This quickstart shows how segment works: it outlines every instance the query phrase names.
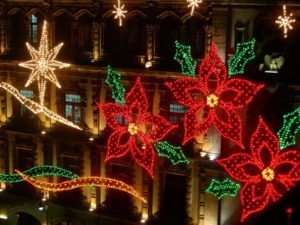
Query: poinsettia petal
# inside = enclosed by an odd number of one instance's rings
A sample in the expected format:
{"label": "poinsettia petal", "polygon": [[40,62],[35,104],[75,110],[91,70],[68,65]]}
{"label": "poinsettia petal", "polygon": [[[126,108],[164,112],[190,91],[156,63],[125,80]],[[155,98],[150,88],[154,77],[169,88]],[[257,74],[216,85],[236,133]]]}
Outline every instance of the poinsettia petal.
{"label": "poinsettia petal", "polygon": [[213,116],[213,115],[210,109],[208,112],[208,114],[206,118],[204,119],[198,117],[200,117],[199,114],[200,108],[196,107],[192,108],[188,111],[187,112],[184,118],[184,137],[183,144],[187,143],[190,139],[197,137],[195,136],[199,136],[202,134],[207,131],[212,122]]}
{"label": "poinsettia petal", "polygon": [[[246,183],[249,182],[256,182],[260,180],[261,180],[261,176],[259,172],[255,171],[260,171],[250,155],[249,154],[241,153],[236,153],[238,154],[233,154],[227,158],[221,159],[217,159],[216,162],[225,169],[226,172],[234,179],[240,182]],[[251,171],[249,168],[251,166],[256,169]]]}
{"label": "poinsettia petal", "polygon": [[279,143],[277,138],[271,131],[267,126],[263,120],[262,117],[259,117],[259,121],[258,126],[252,136],[250,142],[250,148],[254,158],[258,161],[260,161],[263,167],[268,167],[276,159],[278,154],[279,154]]}
{"label": "poinsettia petal", "polygon": [[286,179],[290,181],[291,182],[295,182],[300,180],[300,152],[296,150],[284,150],[279,156],[276,161],[273,162],[274,170],[275,174],[277,174],[282,175],[280,179]]}
{"label": "poinsettia petal", "polygon": [[231,110],[223,110],[221,107],[217,110],[222,112],[221,113],[217,115],[217,113],[214,113],[214,117],[213,119],[214,125],[217,130],[223,137],[228,139],[234,142],[240,146],[242,148],[244,148],[242,141],[242,131],[241,120],[239,116],[235,111]]}
{"label": "poinsettia petal", "polygon": [[151,131],[146,134],[147,138],[149,139],[151,143],[157,142],[163,139],[165,135],[166,135],[173,129],[177,127],[177,125],[174,125],[172,124],[164,118],[158,115],[148,115],[145,119],[145,123],[151,125]]}
{"label": "poinsettia petal", "polygon": [[267,186],[271,185],[269,183],[264,189],[264,191],[261,195],[261,191],[257,190],[259,188],[264,185],[260,183],[247,183],[241,190],[240,195],[241,195],[242,215],[241,220],[242,222],[250,215],[257,212],[262,210],[267,206],[270,199],[270,188]]}
{"label": "poinsettia petal", "polygon": [[220,57],[218,56],[216,46],[213,42],[210,49],[210,50],[206,57],[204,59],[200,66],[198,77],[202,85],[206,87],[209,91],[209,89],[213,90],[218,89],[222,86],[226,79],[227,75],[227,71],[224,63]]}
{"label": "poinsettia petal", "polygon": [[98,105],[98,106],[103,114],[104,117],[107,125],[111,128],[114,129],[120,128],[121,127],[117,120],[117,115],[121,115],[125,117],[124,113],[124,109],[121,105],[113,103],[107,103],[109,104],[102,105]]}
{"label": "poinsettia petal", "polygon": [[201,104],[201,98],[199,101],[199,97],[204,94],[204,95],[208,95],[208,90],[205,89],[205,87],[201,86],[198,80],[196,79],[187,77],[170,82],[166,82],[165,84],[172,92],[177,101],[181,104],[186,106],[191,107],[197,104]]}
{"label": "poinsettia petal", "polygon": [[251,102],[256,93],[264,87],[264,85],[260,84],[256,84],[250,81],[242,79],[237,79],[233,78],[225,82],[223,86],[217,90],[216,89],[216,93],[220,96],[220,103],[223,108],[232,109],[239,109],[245,106],[250,102]]}
{"label": "poinsettia petal", "polygon": [[284,182],[284,179],[283,182],[279,179],[274,179],[276,180],[272,181],[272,186],[273,190],[272,194],[273,193],[271,197],[274,202],[276,201],[290,189],[293,185],[288,184]]}
{"label": "poinsettia petal", "polygon": [[125,109],[126,107],[126,112],[132,115],[130,115],[126,115],[130,118],[131,118],[135,115],[133,115],[132,114],[137,114],[137,115],[146,113],[148,110],[149,106],[147,97],[143,88],[140,81],[140,78],[138,77],[134,85],[130,91],[126,96],[125,98],[126,104]]}
{"label": "poinsettia petal", "polygon": [[123,156],[128,152],[129,148],[129,142],[130,138],[129,134],[125,128],[121,128],[116,130],[109,136],[107,144],[107,149],[105,161],[107,161],[114,158],[119,158]]}
{"label": "poinsettia petal", "polygon": [[130,151],[132,155],[132,156],[139,165],[147,171],[152,178],[154,178],[153,172],[154,160],[155,155],[154,154],[155,152],[153,147],[152,144],[145,142],[147,140],[143,138],[142,135],[139,135],[140,141],[144,142],[143,143],[142,145],[143,147],[142,148],[137,145],[136,141],[132,137],[130,140]]}

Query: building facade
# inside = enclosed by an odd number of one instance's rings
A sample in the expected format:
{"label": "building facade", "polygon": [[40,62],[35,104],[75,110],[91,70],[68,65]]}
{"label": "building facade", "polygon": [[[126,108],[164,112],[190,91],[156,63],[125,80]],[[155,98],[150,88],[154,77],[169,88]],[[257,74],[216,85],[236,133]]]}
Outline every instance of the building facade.
{"label": "building facade", "polygon": [[[128,92],[139,75],[148,96],[151,113],[162,115],[172,123],[180,125],[178,129],[166,138],[174,145],[180,145],[183,137],[183,119],[186,109],[172,98],[164,83],[182,77],[179,64],[173,60],[176,39],[191,46],[193,58],[200,62],[209,50],[213,40],[218,47],[218,53],[225,62],[234,52],[237,43],[245,41],[253,37],[257,39],[258,62],[263,63],[263,56],[280,50],[275,45],[283,34],[273,22],[281,12],[281,2],[267,1],[213,1],[207,0],[200,4],[191,17],[187,2],[180,0],[149,1],[143,0],[122,0],[128,12],[123,20],[123,26],[119,28],[118,21],[114,19],[113,6],[118,1],[104,0],[1,0],[0,7],[0,79],[15,86],[26,97],[34,100],[38,99],[37,88],[34,84],[26,88],[24,86],[30,72],[18,66],[19,63],[31,59],[24,43],[28,42],[38,48],[44,19],[48,21],[49,45],[54,46],[61,42],[65,43],[57,59],[72,65],[56,73],[63,88],[57,89],[54,84],[47,86],[45,106],[83,128],[83,131],[77,131],[38,114],[34,115],[4,90],[0,90],[0,146],[0,174],[13,174],[16,169],[23,171],[39,165],[49,165],[58,166],[69,170],[80,176],[97,176],[117,178],[131,185],[147,199],[147,205],[125,194],[100,188],[84,188],[62,193],[52,193],[42,192],[25,183],[1,183],[0,206],[0,223],[13,225],[28,224],[67,225],[118,224],[175,224],[214,225],[239,224],[240,208],[238,198],[226,197],[220,200],[204,192],[212,178],[223,178],[224,174],[213,160],[225,151],[232,148],[231,144],[222,140],[219,134],[213,129],[185,145],[184,152],[190,161],[188,165],[172,166],[167,160],[157,157],[154,172],[155,179],[151,178],[129,158],[104,162],[108,135],[111,131],[95,104],[113,102],[111,89],[105,82],[107,65],[111,65],[122,74],[122,82]],[[300,16],[300,3],[290,1],[287,5],[297,18]],[[44,194],[48,199],[43,211],[38,210],[39,203]],[[300,25],[296,23],[294,33],[289,34],[291,42],[297,39],[297,29]],[[247,113],[246,109],[240,113],[246,123]],[[62,178],[48,177],[48,181],[57,182]],[[119,118],[119,123],[125,123],[124,118]]]}

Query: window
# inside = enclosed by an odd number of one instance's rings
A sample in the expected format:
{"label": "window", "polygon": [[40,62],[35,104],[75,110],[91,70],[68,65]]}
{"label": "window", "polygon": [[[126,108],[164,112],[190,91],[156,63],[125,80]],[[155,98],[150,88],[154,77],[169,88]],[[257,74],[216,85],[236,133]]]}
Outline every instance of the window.
{"label": "window", "polygon": [[80,124],[81,120],[81,109],[80,105],[81,99],[80,95],[68,94],[66,94],[65,97],[65,103],[66,101],[65,108],[65,116],[67,119],[72,121],[76,124]]}
{"label": "window", "polygon": [[183,122],[185,111],[186,113],[186,109],[183,105],[175,104],[170,104],[169,109],[169,121],[174,124],[179,124]]}
{"label": "window", "polygon": [[30,41],[33,43],[37,43],[37,17],[34,15],[33,14],[30,18],[29,34]]}
{"label": "window", "polygon": [[[20,94],[25,97],[29,99],[33,99],[34,95],[33,97],[33,91],[29,90],[20,90]],[[20,106],[20,113],[21,117],[25,116],[26,108],[22,103]]]}
{"label": "window", "polygon": [[116,122],[117,120],[118,124],[123,125],[127,125],[128,123],[128,122],[122,114],[117,114],[116,117]]}
{"label": "window", "polygon": [[245,24],[239,23],[237,23],[235,27],[235,46],[237,46],[237,44],[245,41],[246,39],[246,29],[244,25]]}

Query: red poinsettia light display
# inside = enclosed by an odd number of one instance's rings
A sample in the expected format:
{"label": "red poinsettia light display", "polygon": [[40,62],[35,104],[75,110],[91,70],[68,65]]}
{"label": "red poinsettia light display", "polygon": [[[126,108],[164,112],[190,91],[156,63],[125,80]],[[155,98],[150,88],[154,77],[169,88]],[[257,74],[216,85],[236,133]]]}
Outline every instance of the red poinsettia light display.
{"label": "red poinsettia light display", "polygon": [[241,221],[243,221],[251,214],[261,211],[269,204],[277,200],[300,180],[300,152],[297,150],[290,150],[280,151],[278,138],[272,133],[264,122],[262,118],[259,118],[259,123],[257,128],[253,134],[250,141],[250,154],[242,153],[234,154],[227,158],[216,160],[227,172],[230,176],[243,184],[240,194],[242,207],[242,214]]}
{"label": "red poinsettia light display", "polygon": [[[130,153],[137,163],[142,167],[148,171],[153,179],[153,169],[155,154],[153,143],[160,141],[168,132],[177,127],[158,115],[152,115],[148,113],[149,109],[148,101],[140,81],[140,78],[137,78],[136,82],[130,92],[126,95],[125,100],[126,104],[124,106],[119,104],[111,103],[99,106],[106,120],[107,125],[115,131],[108,137],[107,152],[105,161],[109,161],[110,159],[123,157],[128,153]],[[127,121],[123,124],[120,124],[117,118],[121,116]]]}
{"label": "red poinsettia light display", "polygon": [[200,66],[197,78],[198,79],[187,77],[171,82],[167,82],[166,85],[173,93],[177,101],[188,108],[184,121],[184,128],[185,130],[183,143],[185,143],[191,139],[206,132],[211,125],[213,125],[223,137],[227,138],[236,143],[243,148],[242,139],[242,135],[241,120],[236,110],[240,109],[247,105],[253,98],[254,96],[264,85],[258,84],[242,79],[235,78],[231,79],[227,79],[227,71],[225,65],[217,54],[216,45],[212,44],[209,54],[205,58]]}

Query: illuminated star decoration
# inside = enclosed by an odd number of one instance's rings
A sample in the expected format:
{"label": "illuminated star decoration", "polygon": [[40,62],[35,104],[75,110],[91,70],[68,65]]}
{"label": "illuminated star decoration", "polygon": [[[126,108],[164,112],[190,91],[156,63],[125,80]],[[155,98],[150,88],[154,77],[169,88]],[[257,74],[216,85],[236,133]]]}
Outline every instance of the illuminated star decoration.
{"label": "illuminated star decoration", "polygon": [[183,153],[181,147],[177,147],[170,144],[166,141],[162,141],[164,142],[158,142],[154,144],[154,146],[159,156],[165,157],[171,160],[172,165],[180,164],[181,163],[185,164],[189,163],[189,162]]}
{"label": "illuminated star decoration", "polygon": [[[37,166],[24,171],[23,172],[24,175],[29,176],[33,178],[37,177],[50,176],[58,176],[73,179],[79,178],[79,176],[68,170],[59,167],[47,165],[42,165],[44,166]],[[24,181],[24,179],[18,174],[0,174],[0,182],[15,183]]]}
{"label": "illuminated star decoration", "polygon": [[239,153],[233,154],[227,158],[223,159],[218,159],[217,162],[231,177],[241,183],[242,183],[242,188],[240,192],[242,211],[241,221],[243,221],[250,215],[258,212],[264,209],[272,203],[276,202],[300,180],[300,152],[297,150],[290,150],[280,151],[278,138],[269,129],[261,117],[260,116],[258,125],[250,140],[250,153]]}
{"label": "illuminated star decoration", "polygon": [[[123,157],[129,153],[139,165],[147,171],[153,179],[153,170],[155,155],[153,144],[163,139],[165,135],[169,133],[169,131],[177,127],[159,115],[152,115],[148,113],[149,109],[148,99],[142,86],[139,78],[138,77],[130,92],[126,94],[125,100],[126,104],[123,106],[119,104],[109,103],[102,105],[98,105],[100,108],[105,118],[107,124],[113,131],[113,132],[108,139],[106,158],[106,162],[112,159]],[[123,117],[126,122],[124,124],[120,124],[117,119],[117,118]]]}
{"label": "illuminated star decoration", "polygon": [[124,94],[125,96],[125,90],[122,84],[121,79],[121,75],[114,70],[109,66],[107,66],[107,76],[105,82],[111,87],[112,91],[112,98],[115,99],[115,102],[123,105],[125,104]]}
{"label": "illuminated star decoration", "polygon": [[139,192],[138,192],[132,187],[121,181],[115,179],[102,177],[85,177],[77,178],[72,180],[66,181],[59,183],[46,182],[37,180],[26,175],[17,170],[15,171],[25,180],[37,188],[44,190],[58,192],[70,190],[81,187],[89,186],[110,188],[122,191],[127,193],[137,198],[143,202],[143,203],[147,203],[147,201],[143,198]]}
{"label": "illuminated star decoration", "polygon": [[194,9],[198,7],[200,2],[201,4],[202,2],[202,0],[187,0],[188,4],[189,2],[188,8],[191,8],[191,15],[193,15],[194,11]]}
{"label": "illuminated star decoration", "polygon": [[[170,82],[166,82],[165,84],[172,92],[178,102],[188,108],[184,118],[184,137],[183,144],[196,137],[205,133],[212,124],[223,137],[234,142],[243,148],[242,139],[242,131],[241,120],[237,110],[244,108],[251,101],[258,91],[264,87],[264,85],[258,84],[242,79],[235,78],[233,79],[227,79],[227,71],[225,65],[217,54],[216,45],[213,43],[209,53],[204,59],[200,66],[199,72],[197,78],[186,77]],[[205,117],[200,118],[201,116],[201,112],[205,112]]]}
{"label": "illuminated star decoration", "polygon": [[279,25],[279,28],[283,27],[284,38],[288,37],[287,36],[287,34],[288,30],[292,30],[293,28],[292,24],[296,21],[293,17],[293,13],[290,13],[288,17],[287,14],[286,9],[286,5],[283,5],[283,15],[278,17],[276,21],[274,22]]}
{"label": "illuminated star decoration", "polygon": [[19,64],[19,66],[26,68],[33,70],[32,71],[25,85],[27,87],[36,80],[38,84],[39,95],[40,101],[40,105],[43,106],[44,104],[44,100],[46,88],[46,84],[47,80],[53,83],[60,88],[61,86],[56,77],[54,72],[57,68],[61,69],[62,68],[68,67],[71,65],[57,61],[55,59],[59,51],[63,45],[63,43],[61,43],[49,51],[48,35],[47,28],[47,23],[48,22],[44,21],[40,43],[38,51],[32,47],[29,43],[25,43],[32,58],[32,60]]}
{"label": "illuminated star decoration", "polygon": [[240,185],[236,183],[228,178],[225,179],[221,181],[214,179],[213,178],[209,186],[205,191],[205,192],[210,193],[214,195],[219,199],[220,199],[226,196],[230,196],[234,197],[236,196],[239,189],[240,189]]}
{"label": "illuminated star decoration", "polygon": [[182,73],[192,77],[195,77],[196,63],[195,59],[194,61],[191,55],[191,48],[190,46],[186,46],[182,44],[177,41],[175,41],[176,50],[175,54],[174,59],[180,63],[181,67]]}
{"label": "illuminated star decoration", "polygon": [[228,73],[231,77],[231,75],[242,74],[244,73],[244,69],[246,65],[247,65],[249,61],[255,58],[255,51],[254,53],[255,42],[256,42],[254,38],[249,41],[240,43],[237,44],[236,52],[235,55],[228,60]]}
{"label": "illuminated star decoration", "polygon": [[298,133],[300,129],[300,107],[298,107],[298,108],[291,112],[287,114],[283,115],[283,125],[281,129],[277,132],[277,137],[278,135],[280,145],[280,149],[283,149],[292,145],[295,145],[296,143],[296,138]]}
{"label": "illuminated star decoration", "polygon": [[114,17],[114,19],[119,19],[119,26],[122,26],[122,18],[125,18],[125,13],[127,13],[127,10],[123,10],[125,6],[124,4],[121,6],[120,0],[118,0],[118,5],[116,6],[115,4],[114,7],[116,10],[115,10],[111,13],[116,14]]}

